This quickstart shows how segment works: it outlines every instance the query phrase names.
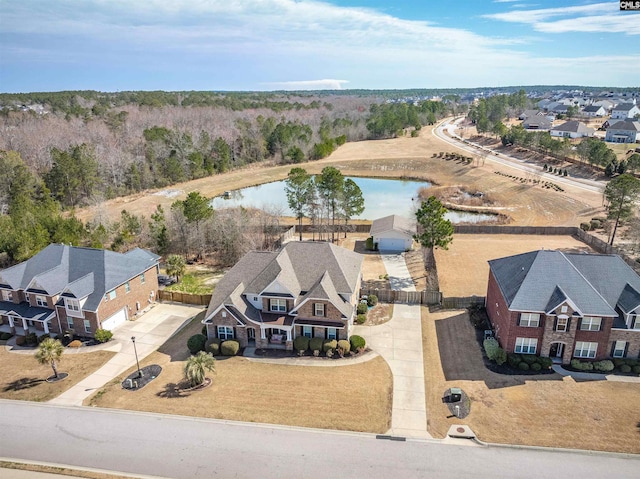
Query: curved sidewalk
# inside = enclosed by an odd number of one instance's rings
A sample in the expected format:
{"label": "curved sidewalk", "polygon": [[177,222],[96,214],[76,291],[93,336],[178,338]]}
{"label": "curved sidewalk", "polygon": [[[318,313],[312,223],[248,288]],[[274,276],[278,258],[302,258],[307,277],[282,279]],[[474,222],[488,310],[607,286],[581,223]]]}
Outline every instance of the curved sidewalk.
{"label": "curved sidewalk", "polygon": [[363,363],[372,360],[380,355],[374,351],[369,351],[355,357],[349,357],[337,359],[315,358],[286,357],[280,358],[264,358],[255,355],[255,348],[245,348],[243,356],[251,361],[271,364],[295,366],[332,367],[348,366]]}
{"label": "curved sidewalk", "polygon": [[558,364],[551,365],[554,371],[562,376],[569,376],[576,380],[589,381],[600,381],[604,380],[608,381],[617,382],[640,383],[640,376],[635,377],[631,376],[625,376],[613,374],[586,373],[582,372],[568,371]]}

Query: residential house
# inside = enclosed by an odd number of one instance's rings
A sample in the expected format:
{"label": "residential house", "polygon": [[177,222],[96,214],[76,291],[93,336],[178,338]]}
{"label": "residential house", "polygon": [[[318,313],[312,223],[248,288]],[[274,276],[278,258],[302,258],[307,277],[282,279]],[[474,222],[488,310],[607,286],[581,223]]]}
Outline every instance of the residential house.
{"label": "residential house", "polygon": [[541,250],[489,261],[490,269],[486,302],[487,312],[499,344],[509,353],[535,354],[566,363],[575,358],[598,360],[611,357],[639,358],[640,352],[640,277],[618,255],[573,254],[547,250]]}
{"label": "residential house", "polygon": [[593,137],[595,130],[586,126],[584,123],[572,120],[551,128],[550,133],[551,136],[555,137],[572,138],[572,139],[586,137]]}
{"label": "residential house", "polygon": [[518,118],[521,120],[525,120],[525,119],[537,116],[546,116],[546,114],[545,113],[538,110],[524,110],[520,115]]}
{"label": "residential house", "polygon": [[640,137],[640,121],[624,120],[618,121],[610,121],[606,130],[605,141],[616,143],[635,143]]}
{"label": "residential house", "polygon": [[381,251],[394,252],[401,252],[410,250],[413,244],[413,236],[416,232],[416,227],[415,222],[405,217],[397,215],[390,215],[373,221],[370,230],[370,235],[373,239],[374,246]]}
{"label": "residential house", "polygon": [[330,339],[348,339],[356,312],[361,282],[362,255],[329,243],[319,242],[289,242],[278,252],[249,252],[219,281],[215,288],[203,322],[209,338],[236,339],[243,348],[250,345],[259,348],[284,348],[292,351],[294,338],[300,335]]}
{"label": "residential house", "polygon": [[607,113],[611,111],[615,105],[613,101],[605,99],[595,101],[591,104],[594,106],[602,106],[605,110]]}
{"label": "residential house", "polygon": [[157,289],[158,256],[142,249],[135,249],[123,254],[101,249],[76,247],[60,244],[51,244],[28,260],[12,267],[0,271],[0,316],[4,325],[14,334],[24,334],[28,332],[61,334],[68,330],[78,336],[93,337],[97,329],[111,329],[140,313],[154,300]]}
{"label": "residential house", "polygon": [[640,108],[633,103],[621,103],[614,107],[611,114],[611,120],[620,119],[624,120],[629,119],[635,119],[636,117],[640,117]]}
{"label": "residential house", "polygon": [[536,116],[529,117],[524,120],[522,124],[525,129],[536,130],[549,130],[552,126],[552,121],[545,116],[539,115],[534,115]]}
{"label": "residential house", "polygon": [[585,116],[594,117],[601,117],[605,116],[607,112],[603,106],[595,105],[591,105],[586,107],[582,110],[582,112]]}

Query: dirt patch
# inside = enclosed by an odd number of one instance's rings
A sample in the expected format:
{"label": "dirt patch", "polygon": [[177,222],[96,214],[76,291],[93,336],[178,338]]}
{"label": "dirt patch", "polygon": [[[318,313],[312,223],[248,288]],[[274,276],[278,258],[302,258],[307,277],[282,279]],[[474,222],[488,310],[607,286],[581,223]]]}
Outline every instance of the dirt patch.
{"label": "dirt patch", "polygon": [[[419,247],[415,247],[414,249],[405,253],[405,262],[414,284],[417,291],[422,291],[426,289],[433,289],[438,290],[437,283],[437,275],[432,271],[425,269],[424,259],[422,249]],[[435,279],[435,286],[434,283],[434,277]]]}
{"label": "dirt patch", "polygon": [[367,319],[363,326],[371,326],[383,324],[389,321],[393,314],[394,305],[387,303],[378,303],[377,305],[369,310],[367,314]]}
{"label": "dirt patch", "polygon": [[594,252],[591,248],[573,237],[565,236],[519,235],[475,235],[456,234],[448,250],[436,249],[435,251],[440,289],[445,296],[460,297],[486,295],[489,270],[488,261],[494,259],[541,249],[553,249],[568,252]]}
{"label": "dirt patch", "polygon": [[[640,384],[603,381],[591,381],[577,382],[570,378],[555,379],[556,375],[534,376],[509,376],[499,375],[484,368],[473,328],[469,323],[464,311],[430,311],[423,306],[422,322],[427,415],[429,432],[435,437],[445,437],[450,426],[459,422],[452,416],[442,397],[443,392],[452,387],[462,388],[471,399],[471,411],[465,421],[480,439],[487,442],[610,451],[639,454],[637,400]],[[448,348],[453,348],[456,352],[449,354]]]}

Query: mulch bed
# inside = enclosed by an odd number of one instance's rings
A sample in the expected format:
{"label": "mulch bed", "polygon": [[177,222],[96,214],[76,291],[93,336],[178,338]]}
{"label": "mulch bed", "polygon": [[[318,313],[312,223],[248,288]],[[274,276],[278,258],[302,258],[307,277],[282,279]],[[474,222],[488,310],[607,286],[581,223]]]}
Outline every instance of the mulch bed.
{"label": "mulch bed", "polygon": [[162,370],[162,367],[158,365],[150,365],[140,369],[142,376],[141,378],[137,370],[130,374],[122,383],[123,389],[134,391],[141,389],[159,376]]}
{"label": "mulch bed", "polygon": [[314,356],[311,351],[307,351],[300,357],[296,351],[290,351],[279,349],[255,349],[255,356],[267,358],[297,358],[306,359],[329,360],[345,359],[354,358],[371,350],[367,347],[363,353],[352,352],[342,358],[341,358],[337,352],[330,358],[323,353],[319,356]]}
{"label": "mulch bed", "polygon": [[461,390],[461,400],[456,402],[451,402],[450,399],[451,389],[447,389],[444,393],[442,400],[447,406],[452,416],[455,416],[461,419],[469,416],[471,403],[470,399],[464,391],[465,390]]}
{"label": "mulch bed", "polygon": [[57,382],[66,379],[69,375],[68,373],[64,372],[58,374],[57,378],[55,375],[49,376],[46,380],[46,382],[51,383]]}

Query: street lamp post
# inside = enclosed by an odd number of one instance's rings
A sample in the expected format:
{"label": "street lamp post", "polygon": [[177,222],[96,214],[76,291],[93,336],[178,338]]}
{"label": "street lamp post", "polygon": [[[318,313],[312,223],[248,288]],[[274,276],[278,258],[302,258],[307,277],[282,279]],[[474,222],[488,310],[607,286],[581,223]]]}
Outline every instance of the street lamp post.
{"label": "street lamp post", "polygon": [[135,340],[135,336],[132,336],[131,339],[133,343],[134,348],[134,352],[136,359],[137,366],[138,372],[138,377],[142,377],[142,376],[139,363],[138,358]]}

